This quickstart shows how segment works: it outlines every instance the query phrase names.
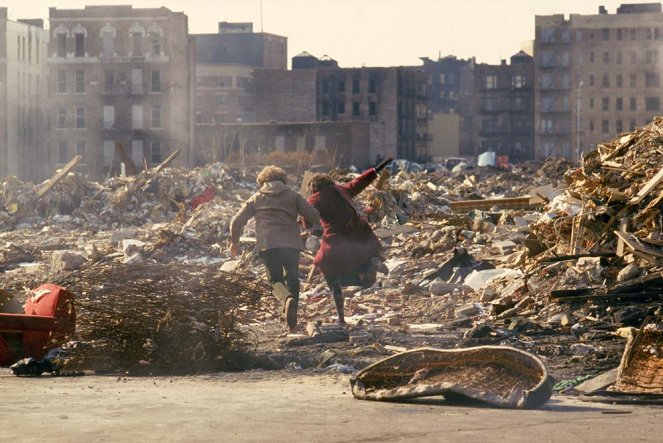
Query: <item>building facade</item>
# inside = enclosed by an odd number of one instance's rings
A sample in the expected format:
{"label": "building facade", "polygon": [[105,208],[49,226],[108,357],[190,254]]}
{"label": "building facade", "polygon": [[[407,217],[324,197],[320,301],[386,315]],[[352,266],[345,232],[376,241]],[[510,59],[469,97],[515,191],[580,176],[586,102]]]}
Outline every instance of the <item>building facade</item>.
{"label": "building facade", "polygon": [[475,155],[475,130],[473,101],[475,84],[474,77],[476,62],[474,58],[466,59],[459,59],[454,56],[447,56],[434,61],[427,57],[422,57],[423,67],[416,67],[425,71],[431,77],[431,93],[430,106],[433,124],[431,128],[432,139],[431,148],[434,157],[465,155]]}
{"label": "building facade", "polygon": [[562,156],[577,160],[583,152],[591,151],[597,144],[613,139],[615,135],[644,125],[661,112],[663,95],[661,88],[661,63],[663,36],[663,11],[660,3],[622,4],[613,15],[602,6],[596,15],[571,14],[567,19],[563,14],[536,17],[535,57],[536,61],[536,137],[537,157]]}
{"label": "building facade", "polygon": [[61,165],[79,153],[83,158],[79,170],[94,177],[102,177],[119,165],[115,144],[119,143],[138,169],[159,163],[177,148],[182,150],[174,164],[192,165],[193,54],[186,15],[163,8],[135,9],[130,6],[87,6],[83,9],[66,9],[50,8],[50,41],[48,53],[50,91],[51,163]]}
{"label": "building facade", "polygon": [[504,59],[500,65],[476,64],[474,76],[475,80],[473,105],[476,124],[474,128],[475,154],[489,151],[508,156],[511,162],[519,162],[534,159],[534,58],[521,51],[510,58],[510,65]]}
{"label": "building facade", "polygon": [[369,163],[388,156],[424,161],[430,158],[428,125],[429,121],[428,102],[430,97],[429,77],[425,72],[401,67],[373,68],[340,68],[334,60],[327,57],[319,59],[305,53],[293,58],[292,62],[293,70],[284,72],[264,71],[256,76],[256,108],[258,121],[293,121],[351,122],[366,121],[370,123],[373,140],[381,140],[371,144],[372,148],[366,157]]}
{"label": "building facade", "polygon": [[254,71],[258,69],[285,70],[287,66],[287,38],[269,33],[253,33],[253,23],[236,23],[220,22],[218,34],[193,34],[196,50],[196,61],[195,120],[196,124],[249,122],[255,122],[255,108]]}
{"label": "building facade", "polygon": [[8,20],[7,8],[1,7],[0,13],[0,176],[15,175],[25,180],[40,181],[52,173],[44,159],[46,153],[47,115],[43,105],[47,90],[47,67],[46,63],[48,39],[48,32],[44,28],[42,20]]}

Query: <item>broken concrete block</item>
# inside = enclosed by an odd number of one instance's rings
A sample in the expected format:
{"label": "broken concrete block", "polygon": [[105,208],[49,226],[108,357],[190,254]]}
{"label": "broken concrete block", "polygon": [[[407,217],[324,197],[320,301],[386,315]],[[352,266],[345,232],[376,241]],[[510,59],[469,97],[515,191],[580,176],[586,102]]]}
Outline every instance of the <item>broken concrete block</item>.
{"label": "broken concrete block", "polygon": [[448,283],[443,281],[439,279],[437,279],[430,283],[429,288],[428,288],[432,295],[442,295],[449,294],[459,287],[458,285]]}
{"label": "broken concrete block", "polygon": [[146,244],[145,242],[139,240],[133,239],[124,239],[120,241],[120,247],[122,251],[127,257],[141,251]]}
{"label": "broken concrete block", "polygon": [[82,264],[86,262],[86,258],[81,254],[70,251],[55,251],[51,257],[51,270],[54,272],[68,271],[78,269]]}
{"label": "broken concrete block", "polygon": [[458,317],[470,317],[478,315],[481,313],[481,309],[474,304],[470,304],[459,308],[455,310],[455,315]]}
{"label": "broken concrete block", "polygon": [[634,263],[629,264],[620,271],[617,276],[617,282],[620,282],[632,279],[639,276],[641,272],[640,268]]}
{"label": "broken concrete block", "polygon": [[236,259],[238,260],[229,260],[223,263],[220,269],[221,271],[228,272],[235,272],[241,261],[242,260]]}
{"label": "broken concrete block", "polygon": [[137,230],[135,229],[127,229],[123,230],[118,230],[113,233],[111,237],[110,243],[116,247],[122,240],[134,238],[136,236]]}

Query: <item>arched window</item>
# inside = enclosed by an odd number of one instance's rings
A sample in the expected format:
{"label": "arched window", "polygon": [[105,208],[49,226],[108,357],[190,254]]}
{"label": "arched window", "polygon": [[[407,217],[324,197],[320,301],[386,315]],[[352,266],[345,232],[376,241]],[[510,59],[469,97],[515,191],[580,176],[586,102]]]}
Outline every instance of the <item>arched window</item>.
{"label": "arched window", "polygon": [[56,55],[65,59],[67,51],[67,38],[69,37],[69,33],[68,29],[61,25],[60,25],[54,29],[53,34],[55,39],[57,43],[57,51]]}
{"label": "arched window", "polygon": [[130,55],[135,56],[143,56],[143,38],[145,35],[145,29],[138,24],[134,24],[130,29],[129,33],[132,41],[132,50]]}
{"label": "arched window", "polygon": [[72,29],[72,34],[74,37],[74,45],[75,43],[74,52],[74,57],[85,57],[85,43],[87,36],[87,30],[79,24]]}
{"label": "arched window", "polygon": [[150,55],[155,56],[161,55],[162,51],[161,41],[163,36],[163,32],[162,28],[157,25],[153,23],[148,30],[149,42],[149,51]]}
{"label": "arched window", "polygon": [[102,57],[112,57],[114,54],[114,46],[116,35],[116,30],[106,22],[106,25],[102,28],[100,32],[100,36],[102,41]]}

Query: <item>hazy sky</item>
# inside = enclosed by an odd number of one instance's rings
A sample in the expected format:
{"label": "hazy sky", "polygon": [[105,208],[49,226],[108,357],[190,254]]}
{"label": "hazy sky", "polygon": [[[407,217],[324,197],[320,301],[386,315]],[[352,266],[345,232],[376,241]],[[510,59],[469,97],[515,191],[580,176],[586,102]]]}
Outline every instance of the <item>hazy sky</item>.
{"label": "hazy sky", "polygon": [[[432,59],[451,54],[464,58],[476,56],[478,62],[499,63],[500,58],[507,58],[521,49],[522,42],[534,39],[534,16],[561,13],[597,14],[599,5],[605,5],[610,13],[614,13],[619,5],[629,1],[597,0],[262,0],[262,31],[288,36],[288,59],[304,50],[319,57],[326,54],[337,60],[342,67],[367,66],[419,65],[421,55]],[[137,0],[133,1],[111,0],[11,0],[0,3],[9,6],[9,18],[48,18],[48,7],[57,5],[58,9],[81,8],[87,4],[132,4],[136,8],[164,6],[188,15],[190,33],[215,33],[219,21],[253,22],[255,32],[261,29],[261,0]]]}

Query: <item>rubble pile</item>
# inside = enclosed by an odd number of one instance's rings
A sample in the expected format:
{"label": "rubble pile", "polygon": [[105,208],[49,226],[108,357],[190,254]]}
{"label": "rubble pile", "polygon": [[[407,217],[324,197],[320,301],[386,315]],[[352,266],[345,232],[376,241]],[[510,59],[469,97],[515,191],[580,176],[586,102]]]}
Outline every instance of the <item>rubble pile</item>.
{"label": "rubble pile", "polygon": [[597,149],[584,157],[581,167],[570,171],[565,175],[566,191],[551,201],[540,221],[533,225],[533,231],[553,254],[603,253],[614,252],[628,263],[640,262],[648,268],[661,267],[663,255],[663,218],[661,212],[663,201],[663,118],[656,118],[653,122],[641,129],[624,135],[612,142],[599,145]]}
{"label": "rubble pile", "polygon": [[239,326],[246,321],[245,314],[253,309],[266,288],[262,283],[238,276],[223,273],[211,267],[196,265],[182,265],[175,267],[151,264],[130,266],[94,266],[63,278],[59,282],[76,294],[77,326],[71,342],[66,344],[57,363],[64,370],[87,369],[159,373],[194,373],[233,369],[237,367],[238,353],[246,349],[249,340]]}

